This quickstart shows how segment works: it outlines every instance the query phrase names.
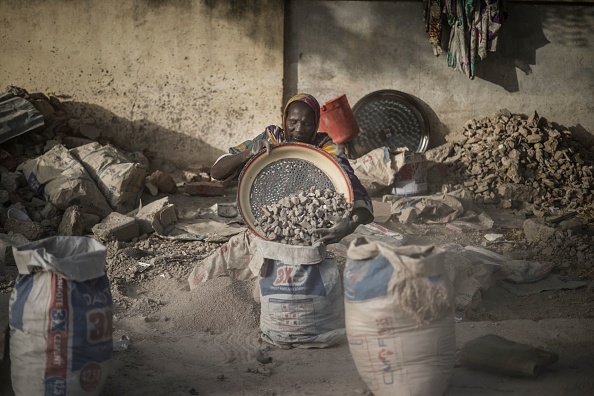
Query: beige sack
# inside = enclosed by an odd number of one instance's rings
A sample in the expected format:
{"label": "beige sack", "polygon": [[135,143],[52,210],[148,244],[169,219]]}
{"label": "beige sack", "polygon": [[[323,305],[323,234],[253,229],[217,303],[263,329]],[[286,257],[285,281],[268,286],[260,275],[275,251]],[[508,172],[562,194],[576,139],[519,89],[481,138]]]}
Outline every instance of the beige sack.
{"label": "beige sack", "polygon": [[113,211],[110,207],[95,183],[84,168],[63,145],[57,145],[43,155],[25,162],[20,167],[30,187],[37,195],[42,196],[59,209],[64,210],[73,205],[78,205],[83,213],[95,214],[103,218]]}
{"label": "beige sack", "polygon": [[453,289],[445,270],[443,261],[445,252],[432,246],[412,246],[394,247],[378,242],[369,242],[363,237],[352,242],[348,250],[344,278],[346,329],[350,350],[360,375],[375,396],[412,396],[441,395],[446,391],[453,371],[455,347],[455,333],[453,317]]}
{"label": "beige sack", "polygon": [[122,214],[126,214],[136,208],[142,192],[147,171],[144,163],[132,161],[125,156],[122,152],[112,145],[103,146],[95,142],[77,148],[71,149],[71,153],[80,161],[97,185],[112,209]]}
{"label": "beige sack", "polygon": [[394,170],[392,167],[392,162],[389,151],[386,147],[379,147],[359,158],[350,160],[349,161],[356,175],[369,194],[374,194],[384,189],[389,187],[393,184],[394,176]]}

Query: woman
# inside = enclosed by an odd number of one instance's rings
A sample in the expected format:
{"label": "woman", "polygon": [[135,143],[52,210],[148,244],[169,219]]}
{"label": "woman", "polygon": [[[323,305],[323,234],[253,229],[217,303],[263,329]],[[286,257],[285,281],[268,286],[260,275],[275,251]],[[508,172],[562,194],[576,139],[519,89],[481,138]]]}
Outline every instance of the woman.
{"label": "woman", "polygon": [[229,149],[229,153],[219,158],[211,168],[211,175],[214,179],[223,180],[237,176],[244,165],[254,156],[264,149],[269,153],[272,146],[288,142],[297,142],[311,144],[323,150],[334,158],[338,162],[349,178],[354,192],[354,204],[350,219],[342,219],[331,228],[325,229],[319,229],[315,232],[320,238],[320,242],[327,244],[337,243],[346,236],[354,232],[358,225],[370,223],[373,219],[371,199],[358,179],[341,147],[333,142],[326,132],[318,132],[320,116],[320,107],[318,101],[312,96],[308,94],[297,94],[288,101],[283,112],[282,128],[274,125],[268,126],[265,131],[253,139]]}

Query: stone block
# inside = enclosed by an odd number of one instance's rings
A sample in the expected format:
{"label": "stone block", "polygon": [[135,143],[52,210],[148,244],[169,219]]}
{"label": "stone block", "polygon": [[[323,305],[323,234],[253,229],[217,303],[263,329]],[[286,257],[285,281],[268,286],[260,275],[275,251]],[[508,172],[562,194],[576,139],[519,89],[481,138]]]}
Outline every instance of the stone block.
{"label": "stone block", "polygon": [[18,246],[29,242],[31,241],[21,234],[0,234],[0,268],[6,265],[16,265],[14,259],[12,251],[12,246]]}
{"label": "stone block", "polygon": [[157,187],[159,191],[163,192],[167,194],[172,194],[177,192],[177,186],[175,181],[170,175],[159,170],[157,170],[150,175],[146,177],[146,182],[151,184]]}
{"label": "stone block", "polygon": [[129,241],[139,236],[139,225],[136,219],[116,212],[112,212],[99,223],[92,227],[92,231],[94,235],[98,240],[106,242],[111,240],[115,240],[124,242]]}
{"label": "stone block", "polygon": [[169,230],[177,221],[177,215],[174,204],[169,204],[156,212],[151,224],[153,229],[157,234],[161,235],[165,235]]}
{"label": "stone block", "polygon": [[524,220],[523,226],[526,239],[530,242],[545,242],[553,237],[555,232],[555,228],[545,223],[544,219],[540,218],[532,218]]}
{"label": "stone block", "polygon": [[31,221],[26,221],[15,219],[8,218],[4,226],[5,231],[12,233],[22,234],[28,239],[32,241],[40,239],[45,236],[45,228],[39,223]]}
{"label": "stone block", "polygon": [[[133,216],[138,222],[140,234],[150,234],[154,232],[153,224],[156,218],[160,222],[161,213],[163,209],[172,205],[169,203],[168,196],[161,199],[153,202],[141,208],[136,211],[129,214]],[[165,217],[166,215],[163,216],[165,222],[166,222]]]}
{"label": "stone block", "polygon": [[534,193],[532,187],[526,185],[520,184],[509,183],[505,183],[498,186],[498,193],[501,199],[505,200],[509,200],[523,202],[532,202],[533,197]]}
{"label": "stone block", "polygon": [[426,151],[425,154],[427,161],[430,161],[438,163],[444,162],[446,158],[447,158],[452,154],[454,145],[451,143],[446,143],[444,144]]}
{"label": "stone block", "polygon": [[220,182],[195,182],[191,183],[187,183],[183,188],[183,192],[189,195],[206,196],[223,196],[225,192],[225,184]]}
{"label": "stone block", "polygon": [[44,100],[34,100],[32,104],[43,116],[47,118],[55,113],[55,110],[52,105]]}
{"label": "stone block", "polygon": [[577,218],[573,218],[571,219],[565,220],[559,223],[559,228],[562,230],[566,231],[570,231],[575,235],[584,234],[586,231],[583,226],[583,225],[582,221]]}
{"label": "stone block", "polygon": [[96,140],[101,136],[102,131],[94,125],[90,124],[86,124],[84,123],[80,125],[79,132],[81,135],[89,139]]}
{"label": "stone block", "polygon": [[52,204],[52,203],[48,202],[41,211],[41,214],[44,219],[49,219],[58,216],[60,213],[60,209],[59,209]]}
{"label": "stone block", "polygon": [[69,206],[65,211],[59,226],[58,231],[59,235],[70,236],[83,236],[85,227],[84,219],[83,215],[80,210],[80,207],[76,206]]}

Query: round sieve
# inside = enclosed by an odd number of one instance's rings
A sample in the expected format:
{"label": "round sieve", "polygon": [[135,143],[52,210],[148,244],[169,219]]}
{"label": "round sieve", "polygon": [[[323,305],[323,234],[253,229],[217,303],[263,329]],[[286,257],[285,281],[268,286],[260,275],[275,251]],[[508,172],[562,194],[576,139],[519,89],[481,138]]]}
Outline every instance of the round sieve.
{"label": "round sieve", "polygon": [[238,209],[247,226],[261,238],[266,239],[265,235],[254,225],[255,219],[262,216],[262,206],[275,204],[282,198],[314,187],[321,190],[329,189],[343,194],[347,202],[352,203],[354,198],[353,190],[347,175],[339,164],[326,152],[308,144],[300,143],[286,143],[272,148],[269,156],[265,150],[253,157],[244,167],[239,177],[237,199]]}
{"label": "round sieve", "polygon": [[413,96],[403,92],[389,89],[372,92],[361,99],[353,106],[353,111],[360,130],[359,134],[348,142],[349,158],[358,158],[378,147],[385,146],[393,150],[405,147],[414,152],[424,152],[428,145],[430,128],[428,118],[419,101]]}

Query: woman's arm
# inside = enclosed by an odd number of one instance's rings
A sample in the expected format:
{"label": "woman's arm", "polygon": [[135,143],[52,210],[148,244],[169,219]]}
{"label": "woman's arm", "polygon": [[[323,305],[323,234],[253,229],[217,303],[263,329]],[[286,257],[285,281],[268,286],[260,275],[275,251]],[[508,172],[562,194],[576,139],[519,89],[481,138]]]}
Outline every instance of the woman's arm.
{"label": "woman's arm", "polygon": [[231,176],[235,173],[246,164],[253,155],[251,154],[251,150],[247,150],[234,155],[227,155],[222,157],[211,167],[210,174],[213,179],[218,180],[225,180]]}
{"label": "woman's arm", "polygon": [[225,180],[236,173],[238,171],[254,156],[264,149],[266,149],[268,154],[270,153],[271,145],[268,140],[260,140],[255,141],[251,149],[245,150],[236,154],[228,155],[221,157],[211,168],[210,173],[212,178],[216,180]]}
{"label": "woman's arm", "polygon": [[330,228],[323,228],[314,230],[316,234],[320,237],[319,241],[328,245],[329,244],[337,243],[345,237],[353,233],[358,226],[362,224],[368,224],[374,220],[373,214],[365,207],[359,207],[354,209],[349,218],[341,218],[335,225]]}

